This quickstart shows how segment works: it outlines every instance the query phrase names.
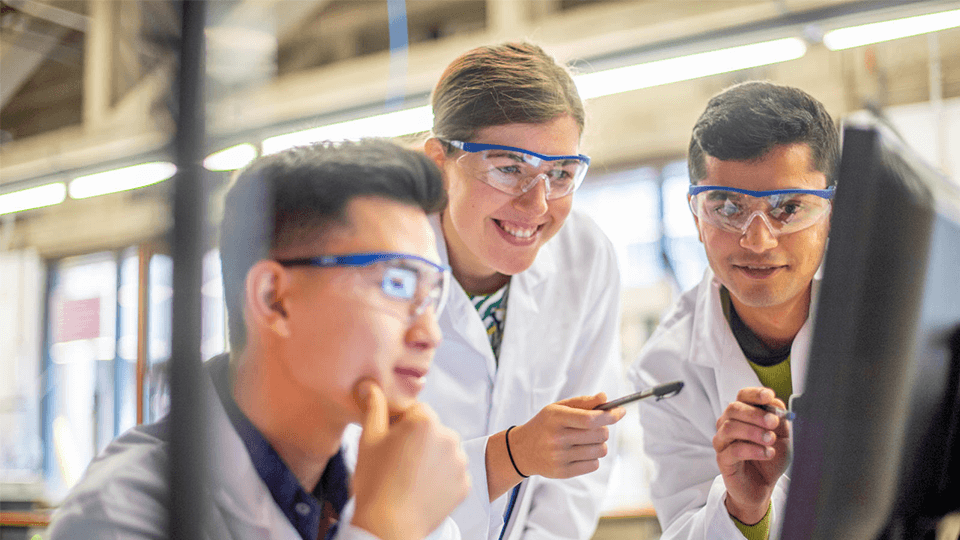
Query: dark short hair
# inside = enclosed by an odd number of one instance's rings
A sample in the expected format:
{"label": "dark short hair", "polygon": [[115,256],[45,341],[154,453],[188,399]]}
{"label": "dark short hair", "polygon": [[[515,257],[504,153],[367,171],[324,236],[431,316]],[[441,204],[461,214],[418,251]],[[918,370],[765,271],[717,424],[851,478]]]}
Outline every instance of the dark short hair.
{"label": "dark short hair", "polygon": [[800,89],[764,81],[748,81],[728,88],[712,98],[693,128],[688,154],[688,167],[691,183],[695,184],[706,177],[705,154],[720,160],[748,161],[760,158],[776,146],[804,142],[811,148],[814,168],[825,174],[828,186],[835,184],[840,155],[839,131],[823,104]]}
{"label": "dark short hair", "polygon": [[433,134],[443,140],[471,141],[482,128],[518,123],[536,124],[550,121],[564,114],[570,114],[582,134],[586,117],[583,104],[569,70],[558,63],[540,47],[530,43],[520,42],[478,47],[466,52],[447,66],[432,93],[431,101],[434,118]]}
{"label": "dark short hair", "polygon": [[227,308],[231,349],[238,353],[246,344],[246,331],[243,318],[243,291],[247,273],[257,261],[271,257],[271,250],[287,248],[306,242],[324,241],[330,232],[349,225],[346,207],[353,199],[366,196],[377,197],[418,207],[428,214],[442,210],[447,202],[440,172],[434,163],[421,152],[406,149],[386,140],[368,139],[357,142],[325,143],[294,148],[258,159],[237,175],[226,194],[220,232],[220,252],[225,300]]}

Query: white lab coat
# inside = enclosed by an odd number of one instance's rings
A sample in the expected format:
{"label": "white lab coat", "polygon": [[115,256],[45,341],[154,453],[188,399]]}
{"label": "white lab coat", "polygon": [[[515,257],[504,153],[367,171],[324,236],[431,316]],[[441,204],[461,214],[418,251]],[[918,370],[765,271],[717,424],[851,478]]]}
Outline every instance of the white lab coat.
{"label": "white lab coat", "polygon": [[[469,459],[473,486],[467,499],[452,515],[466,540],[497,540],[503,527],[503,515],[511,492],[490,503],[486,481],[485,452],[488,437],[513,425],[522,425],[548,404],[571,397],[605,391],[612,399],[625,388],[619,345],[620,278],[613,246],[592,220],[574,210],[556,236],[542,247],[532,267],[511,278],[505,324],[498,369],[483,322],[463,289],[454,283],[447,306],[440,319],[443,336],[421,398],[436,410],[442,422],[460,433]],[[601,470],[575,478],[558,480],[534,476],[523,481],[504,539],[589,539],[593,534],[608,484],[615,448],[612,429],[609,455],[601,460]],[[449,260],[437,217],[433,219],[441,259]]]}
{"label": "white lab coat", "polygon": [[[114,540],[169,539],[168,488],[168,416],[155,423],[133,428],[111,443],[89,466],[83,477],[53,515],[51,527],[44,537],[48,540],[108,538]],[[203,494],[206,502],[213,502],[203,514],[202,537],[208,539],[302,540],[299,534],[274,501],[269,490],[258,474],[243,443],[226,414],[209,378],[204,376],[204,400],[210,424],[207,429],[210,444],[209,483]],[[335,540],[377,540],[373,535],[350,525],[354,503],[352,498],[342,512]],[[430,538],[457,540],[461,536],[450,518]],[[349,469],[355,465],[355,448],[347,444],[344,457]]]}
{"label": "white lab coat", "polygon": [[[744,538],[725,509],[725,487],[717,465],[712,440],[716,432],[716,422],[741,388],[760,386],[759,379],[748,363],[733,334],[723,313],[719,294],[720,285],[709,268],[700,284],[683,294],[642,349],[639,358],[628,371],[628,378],[637,389],[646,388],[656,383],[681,380],[686,384],[678,396],[658,402],[641,402],[640,415],[645,451],[655,464],[650,493],[663,530],[662,539],[707,540]],[[793,396],[803,392],[813,317],[809,316],[793,342],[790,356]],[[786,473],[776,484],[772,498],[771,531],[779,531],[789,479]],[[815,300],[819,282],[815,279],[813,294]]]}

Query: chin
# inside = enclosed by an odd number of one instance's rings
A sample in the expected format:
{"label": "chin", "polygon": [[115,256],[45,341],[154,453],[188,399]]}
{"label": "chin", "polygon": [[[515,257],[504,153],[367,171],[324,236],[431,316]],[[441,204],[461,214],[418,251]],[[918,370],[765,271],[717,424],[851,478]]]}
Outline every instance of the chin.
{"label": "chin", "polygon": [[395,397],[388,399],[388,411],[391,419],[401,416],[410,408],[417,403],[417,398],[404,396],[402,397]]}
{"label": "chin", "polygon": [[512,276],[524,272],[532,266],[536,259],[540,246],[537,246],[529,256],[513,257],[500,261],[495,267],[497,272],[505,275]]}
{"label": "chin", "polygon": [[736,295],[739,300],[748,306],[759,308],[771,307],[779,305],[785,301],[781,294],[777,291],[761,290],[748,290]]}

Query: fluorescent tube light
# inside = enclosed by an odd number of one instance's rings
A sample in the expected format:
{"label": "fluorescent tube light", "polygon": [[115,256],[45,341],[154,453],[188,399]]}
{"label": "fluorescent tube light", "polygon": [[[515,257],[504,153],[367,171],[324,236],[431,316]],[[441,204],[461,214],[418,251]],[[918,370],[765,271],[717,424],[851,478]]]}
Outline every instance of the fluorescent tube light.
{"label": "fluorescent tube light", "polygon": [[239,169],[244,167],[254,160],[257,156],[257,150],[255,146],[249,143],[243,143],[219,151],[210,155],[203,161],[203,165],[207,170],[214,171],[230,171]]}
{"label": "fluorescent tube light", "polygon": [[167,162],[151,162],[75,178],[69,185],[69,196],[75,199],[81,199],[111,193],[139,188],[155,184],[170,178],[176,173],[177,169],[174,164]]}
{"label": "fluorescent tube light", "polygon": [[58,204],[64,201],[66,197],[66,185],[62,182],[57,182],[0,195],[0,215],[18,212]]}
{"label": "fluorescent tube light", "polygon": [[739,70],[801,58],[806,53],[806,46],[803,40],[796,38],[785,38],[776,40],[694,54],[580,75],[574,78],[581,97],[587,99]]}
{"label": "fluorescent tube light", "polygon": [[960,10],[948,11],[844,28],[826,32],[823,38],[824,45],[830,50],[834,51],[906,37],[943,30],[960,26]]}
{"label": "fluorescent tube light", "polygon": [[327,140],[335,141],[359,139],[365,137],[393,137],[431,130],[432,124],[432,110],[428,105],[329,125],[272,137],[264,140],[262,144],[263,154],[272,154],[295,146],[306,145]]}

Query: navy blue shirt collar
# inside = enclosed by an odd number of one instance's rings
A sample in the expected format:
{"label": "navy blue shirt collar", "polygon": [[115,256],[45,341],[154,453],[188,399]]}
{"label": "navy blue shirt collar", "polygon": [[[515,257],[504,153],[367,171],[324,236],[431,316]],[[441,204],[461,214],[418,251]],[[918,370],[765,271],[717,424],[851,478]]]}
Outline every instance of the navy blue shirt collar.
{"label": "navy blue shirt collar", "polygon": [[[329,461],[318,483],[311,493],[307,493],[276,451],[244,414],[233,399],[229,374],[229,357],[225,354],[208,361],[211,376],[221,402],[233,426],[243,442],[259,475],[268,488],[275,502],[304,540],[317,540],[324,503],[330,503],[338,516],[349,499],[349,472],[344,461],[341,448]],[[331,528],[325,537],[331,538],[336,528]]]}

